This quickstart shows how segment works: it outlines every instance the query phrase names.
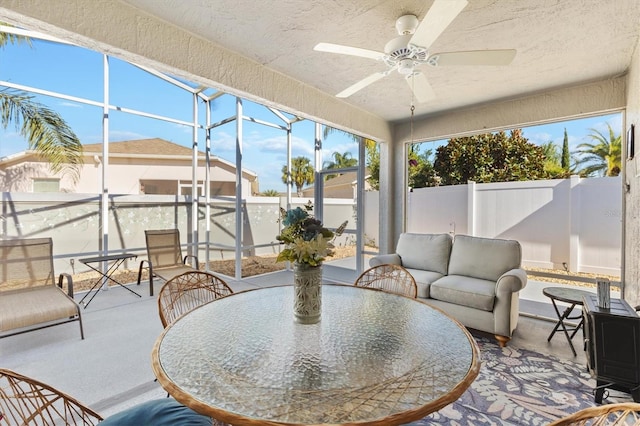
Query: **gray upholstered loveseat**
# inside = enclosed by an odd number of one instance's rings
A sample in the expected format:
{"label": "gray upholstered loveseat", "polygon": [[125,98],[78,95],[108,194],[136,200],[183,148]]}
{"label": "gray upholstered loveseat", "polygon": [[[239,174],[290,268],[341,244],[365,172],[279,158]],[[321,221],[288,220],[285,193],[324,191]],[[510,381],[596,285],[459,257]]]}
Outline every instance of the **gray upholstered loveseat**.
{"label": "gray upholstered loveseat", "polygon": [[372,267],[381,264],[398,264],[406,268],[414,277],[418,286],[418,297],[428,303],[441,309],[468,327],[493,334],[502,347],[509,341],[517,324],[519,312],[519,291],[525,287],[527,280],[526,272],[521,267],[521,246],[516,240],[482,238],[464,235],[456,235],[454,239],[448,234],[426,234],[402,233],[399,239],[395,253],[375,256],[369,262]]}

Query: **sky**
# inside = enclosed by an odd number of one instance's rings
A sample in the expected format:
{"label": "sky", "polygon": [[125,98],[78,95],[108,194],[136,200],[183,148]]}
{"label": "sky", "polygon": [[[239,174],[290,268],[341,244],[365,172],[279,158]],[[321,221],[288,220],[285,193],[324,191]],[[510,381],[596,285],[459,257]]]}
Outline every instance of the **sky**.
{"label": "sky", "polygon": [[[31,46],[24,44],[6,46],[0,50],[0,81],[56,92],[96,102],[103,101],[103,58],[101,54],[83,48],[33,39]],[[110,104],[187,122],[192,122],[192,95],[133,66],[110,56],[109,63],[109,82]],[[286,190],[282,178],[282,168],[286,163],[286,132],[244,120],[243,167],[258,174],[261,191],[272,189],[282,192]],[[192,145],[192,129],[187,126],[111,110],[109,122],[109,137],[111,142],[159,137],[185,146]],[[580,143],[589,142],[590,129],[606,130],[607,121],[618,133],[622,127],[622,113],[523,128],[524,135],[532,143],[541,144],[553,141],[561,148],[566,127],[571,151]],[[60,114],[71,127],[83,144],[102,142],[102,107],[49,96],[35,95],[35,100],[48,106]],[[215,128],[211,136],[213,154],[235,163],[235,122]],[[314,158],[314,123],[305,120],[293,125],[292,138],[292,155]],[[339,132],[333,132],[323,143],[323,160],[328,161],[334,152],[350,152],[354,158],[358,158],[358,147],[351,139]],[[4,131],[0,129],[0,158],[25,150],[28,144],[12,126]],[[235,97],[224,95],[213,102],[212,121],[217,122],[235,114]],[[279,118],[263,106],[244,100],[244,114],[276,124],[283,124]],[[447,141],[438,141],[421,144],[426,148],[434,149]],[[204,131],[199,131],[198,142],[203,151],[205,142]],[[200,122],[204,123],[204,108],[200,107]]]}

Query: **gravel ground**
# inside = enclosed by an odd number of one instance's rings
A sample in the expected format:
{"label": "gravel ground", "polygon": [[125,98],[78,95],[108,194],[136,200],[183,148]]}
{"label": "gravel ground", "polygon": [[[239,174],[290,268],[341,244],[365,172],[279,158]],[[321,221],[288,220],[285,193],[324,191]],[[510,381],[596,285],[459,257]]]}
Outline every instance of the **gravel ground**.
{"label": "gravel ground", "polygon": [[[285,269],[285,262],[275,263],[276,255],[269,255],[267,256],[255,256],[242,259],[242,267],[243,277],[252,276]],[[580,273],[569,273],[563,270],[554,270],[535,268],[527,268],[531,271],[538,271],[542,272],[553,273],[568,277],[566,278],[553,278],[537,276],[530,274],[528,279],[539,281],[559,283],[575,285],[587,287],[595,287],[595,283],[587,283],[571,280],[571,277],[595,278],[600,277],[608,278],[612,281],[619,281],[621,277],[598,274]],[[81,291],[90,289],[97,277],[97,273],[93,272],[82,273],[73,276],[74,287],[74,291]],[[229,276],[234,276],[235,272],[235,259],[210,261],[210,269],[215,272]],[[114,278],[124,283],[131,283],[137,281],[138,270],[119,270],[114,274]],[[336,252],[332,259],[337,259],[352,256],[354,255],[354,247],[340,247],[335,250]],[[143,280],[148,279],[146,273],[143,273]],[[201,263],[201,269],[204,269],[204,263]],[[109,285],[116,285],[112,283]]]}

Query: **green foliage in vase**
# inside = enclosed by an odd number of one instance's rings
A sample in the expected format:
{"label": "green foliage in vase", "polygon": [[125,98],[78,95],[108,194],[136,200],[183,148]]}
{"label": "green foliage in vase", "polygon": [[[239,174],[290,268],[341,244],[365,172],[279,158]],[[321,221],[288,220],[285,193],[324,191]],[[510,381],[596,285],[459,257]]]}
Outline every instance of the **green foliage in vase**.
{"label": "green foliage in vase", "polygon": [[322,222],[314,218],[310,212],[314,209],[310,201],[304,208],[298,207],[294,209],[286,210],[282,208],[280,220],[284,227],[276,239],[286,246],[278,255],[276,262],[288,261],[313,266],[319,266],[328,257],[333,255],[333,242],[334,238],[341,235],[346,227],[347,221],[343,222],[334,232],[323,226]]}

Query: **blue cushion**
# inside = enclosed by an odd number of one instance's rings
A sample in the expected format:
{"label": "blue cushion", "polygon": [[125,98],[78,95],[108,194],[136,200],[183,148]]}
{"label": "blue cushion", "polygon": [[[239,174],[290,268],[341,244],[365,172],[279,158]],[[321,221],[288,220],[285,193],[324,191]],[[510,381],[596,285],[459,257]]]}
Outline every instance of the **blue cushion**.
{"label": "blue cushion", "polygon": [[132,407],[114,415],[110,416],[100,423],[101,426],[139,426],[143,425],[164,426],[186,425],[199,426],[212,426],[212,418],[200,414],[185,406],[179,403],[174,398],[164,398],[146,402]]}

